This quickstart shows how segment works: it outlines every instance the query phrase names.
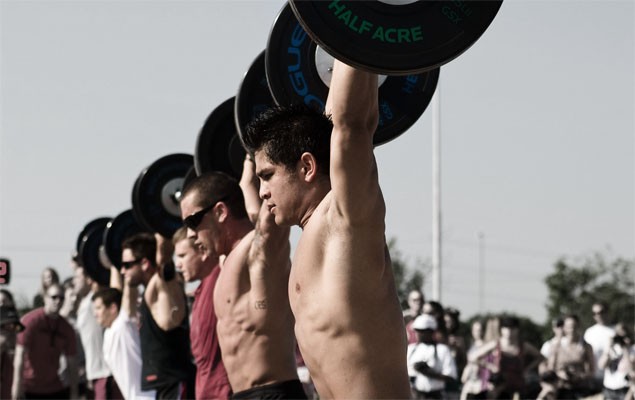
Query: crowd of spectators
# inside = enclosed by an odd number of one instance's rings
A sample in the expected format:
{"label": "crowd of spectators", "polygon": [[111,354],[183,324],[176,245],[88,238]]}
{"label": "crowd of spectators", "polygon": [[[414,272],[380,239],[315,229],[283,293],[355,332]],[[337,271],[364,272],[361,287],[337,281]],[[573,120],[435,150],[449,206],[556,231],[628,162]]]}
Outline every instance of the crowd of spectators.
{"label": "crowd of spectators", "polygon": [[[403,312],[405,334],[408,338],[407,359],[412,395],[414,399],[578,399],[596,395],[608,400],[635,399],[635,348],[630,327],[618,321],[613,324],[606,317],[606,305],[594,303],[590,311],[596,323],[583,328],[577,315],[564,315],[552,321],[552,335],[538,348],[525,340],[519,318],[506,315],[472,320],[469,327],[463,328],[458,310],[435,301],[426,301],[422,291],[414,290],[407,295],[407,307]],[[48,266],[42,273],[42,290],[34,301],[32,310],[19,317],[12,294],[7,289],[0,289],[1,320],[0,339],[2,369],[0,385],[2,398],[77,398],[94,399],[153,398],[154,394],[143,392],[137,387],[120,390],[106,364],[102,350],[104,334],[103,319],[108,319],[108,311],[97,312],[98,321],[94,315],[95,299],[102,308],[110,308],[112,296],[88,277],[80,266],[74,265],[74,276],[61,284],[54,269]],[[121,301],[120,291],[117,301],[110,323],[117,318]],[[310,388],[310,380],[299,359],[299,370]],[[137,333],[134,356],[138,359],[140,355]]]}

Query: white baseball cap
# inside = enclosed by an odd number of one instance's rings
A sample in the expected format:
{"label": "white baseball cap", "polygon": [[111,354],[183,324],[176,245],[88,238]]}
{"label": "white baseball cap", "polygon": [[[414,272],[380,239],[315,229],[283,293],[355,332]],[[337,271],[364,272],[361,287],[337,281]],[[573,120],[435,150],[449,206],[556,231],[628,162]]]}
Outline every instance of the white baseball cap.
{"label": "white baseball cap", "polygon": [[416,330],[427,330],[425,329],[436,330],[437,328],[437,323],[434,317],[428,314],[422,314],[416,318],[413,323],[412,328]]}

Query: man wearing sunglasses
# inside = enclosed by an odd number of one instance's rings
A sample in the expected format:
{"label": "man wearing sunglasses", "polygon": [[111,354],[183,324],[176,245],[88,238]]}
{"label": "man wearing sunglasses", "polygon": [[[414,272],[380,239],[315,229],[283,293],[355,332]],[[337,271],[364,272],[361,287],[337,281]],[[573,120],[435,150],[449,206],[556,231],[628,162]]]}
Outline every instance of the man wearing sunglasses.
{"label": "man wearing sunglasses", "polygon": [[[12,391],[12,398],[39,399],[75,399],[78,395],[78,381],[76,357],[77,347],[76,335],[72,326],[59,314],[64,298],[64,291],[60,284],[55,283],[48,287],[44,295],[44,306],[31,311],[22,317],[21,322],[25,329],[18,335],[14,363],[14,377]],[[59,360],[63,353],[67,358],[70,386],[65,386],[58,376]]]}
{"label": "man wearing sunglasses", "polygon": [[156,390],[157,399],[165,399],[194,398],[195,394],[194,381],[196,368],[193,363],[190,346],[187,302],[182,281],[175,274],[174,266],[171,261],[172,251],[171,242],[157,234],[140,233],[127,238],[122,245],[122,265],[121,269],[127,283],[132,286],[144,285],[144,289],[139,310],[141,349],[143,361],[142,365],[141,388],[144,391]]}
{"label": "man wearing sunglasses", "polygon": [[232,398],[237,399],[247,398],[252,399],[264,398],[297,399],[307,398],[298,377],[295,360],[295,339],[293,329],[293,318],[289,304],[287,291],[290,262],[289,228],[276,226],[266,206],[262,205],[257,193],[257,181],[251,159],[246,158],[240,183],[224,173],[212,172],[197,177],[185,188],[180,205],[184,224],[188,229],[188,236],[211,258],[224,258],[213,295],[214,307],[218,321],[217,332],[225,368],[234,393]]}
{"label": "man wearing sunglasses", "polygon": [[211,259],[200,247],[195,245],[194,239],[187,237],[187,227],[181,227],[175,233],[172,239],[175,249],[175,266],[186,282],[201,281],[194,293],[194,300],[191,307],[190,332],[190,338],[192,353],[197,367],[195,388],[197,399],[228,399],[231,394],[231,388],[222,359],[216,326],[217,320],[213,302],[213,294],[220,271],[217,257]]}

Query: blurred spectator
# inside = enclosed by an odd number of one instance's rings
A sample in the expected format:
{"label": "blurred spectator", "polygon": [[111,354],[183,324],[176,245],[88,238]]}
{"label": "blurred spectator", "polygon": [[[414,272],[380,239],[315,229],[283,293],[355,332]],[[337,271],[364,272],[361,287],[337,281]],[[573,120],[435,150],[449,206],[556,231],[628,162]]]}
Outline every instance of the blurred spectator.
{"label": "blurred spectator", "polygon": [[604,369],[599,366],[599,360],[606,346],[610,339],[615,333],[614,329],[608,325],[606,317],[607,312],[606,305],[601,302],[594,302],[591,309],[595,323],[584,332],[584,340],[592,347],[595,361],[595,373],[593,381],[593,385],[590,390],[594,393],[598,393],[602,390],[603,386]]}
{"label": "blurred spectator", "polygon": [[487,319],[485,329],[484,339],[485,343],[498,340],[500,337],[500,319],[497,317],[491,317]]}
{"label": "blurred spectator", "polygon": [[480,320],[475,320],[472,324],[471,331],[472,339],[472,343],[467,353],[468,362],[462,373],[461,378],[463,385],[460,397],[461,400],[470,399],[487,399],[488,392],[494,386],[489,382],[490,370],[496,367],[493,364],[494,357],[490,354],[478,359],[473,356],[485,345],[484,336],[485,324]]}
{"label": "blurred spectator", "polygon": [[539,374],[541,391],[538,396],[539,399],[555,398],[557,387],[556,388],[557,377],[550,362],[556,359],[552,357],[552,352],[565,340],[563,336],[563,330],[564,322],[563,318],[559,317],[553,320],[551,324],[554,336],[543,343],[540,351],[544,359],[539,366]]}
{"label": "blurred spectator", "polygon": [[403,311],[404,322],[407,324],[412,321],[421,314],[423,305],[425,299],[423,294],[420,290],[416,289],[411,291],[408,295],[407,301],[408,305],[408,309]]}
{"label": "blurred spectator", "polygon": [[418,343],[408,345],[407,354],[408,371],[414,398],[419,399],[444,399],[444,390],[446,382],[450,382],[457,379],[456,367],[448,346],[435,340],[435,333],[438,327],[436,319],[432,316],[424,313],[416,318],[412,323],[418,337]]}
{"label": "blurred spectator", "polygon": [[[47,288],[44,298],[44,306],[31,311],[22,317],[22,323],[26,329],[18,335],[14,364],[14,378],[12,390],[12,398],[76,399],[78,395],[77,386],[77,372],[75,358],[77,344],[74,330],[70,324],[63,318],[59,314],[64,296],[62,287],[57,283],[53,283]],[[60,354],[65,354],[68,362],[70,374],[70,385],[65,387],[58,375]]]}
{"label": "blurred spectator", "polygon": [[502,399],[510,399],[515,396],[526,398],[525,391],[526,387],[525,376],[528,372],[537,366],[543,358],[538,350],[530,344],[523,341],[520,331],[520,321],[515,317],[505,317],[500,319],[500,339],[489,342],[469,356],[471,362],[476,362],[489,355],[494,355],[493,363],[495,367],[490,375],[489,380],[493,387],[490,391],[489,398]]}
{"label": "blurred spectator", "polygon": [[577,399],[587,396],[590,392],[595,369],[595,363],[592,347],[584,341],[580,332],[578,316],[570,315],[564,318],[563,333],[562,339],[554,343],[545,367],[541,369],[541,378],[543,382],[547,382],[551,385],[543,385],[543,389],[539,395],[539,399],[557,398],[562,399]]}
{"label": "blurred spectator", "polygon": [[16,307],[14,298],[12,294],[9,290],[5,289],[1,288],[3,289],[0,289],[0,306],[9,306]]}
{"label": "blurred spectator", "polygon": [[42,272],[41,277],[41,287],[39,292],[34,296],[33,303],[33,308],[38,308],[44,306],[44,299],[47,289],[53,284],[59,284],[60,280],[59,276],[57,272],[54,268],[49,266],[45,268]]}
{"label": "blurred spectator", "polygon": [[437,325],[435,332],[435,340],[439,343],[447,344],[448,334],[447,328],[445,323],[444,314],[444,309],[441,303],[434,301],[427,301],[423,304],[422,313],[427,314],[432,316],[435,318]]}
{"label": "blurred spectator", "polygon": [[[457,371],[457,376],[461,377],[467,362],[467,351],[465,339],[460,332],[460,311],[451,307],[446,307],[444,310],[444,320],[448,333],[447,340],[447,344],[450,349],[453,359],[454,359]],[[445,390],[447,399],[458,399],[460,395],[460,380],[454,380],[447,384]]]}
{"label": "blurred spectator", "polygon": [[563,329],[564,321],[562,317],[558,317],[553,320],[551,324],[552,327],[553,337],[543,343],[540,352],[545,359],[548,359],[555,344],[561,341],[563,337]]}
{"label": "blurred spectator", "polygon": [[[62,287],[64,291],[64,299],[59,314],[62,317],[73,327],[76,336],[77,350],[75,358],[78,380],[78,390],[79,394],[82,398],[86,398],[87,386],[85,368],[85,355],[81,343],[80,337],[77,328],[77,309],[79,302],[73,284],[73,276],[62,280]],[[68,363],[65,354],[60,354],[58,375],[64,386],[70,385]]]}
{"label": "blurred spectator", "polygon": [[63,317],[70,323],[74,326],[76,321],[77,315],[77,309],[79,302],[73,286],[73,277],[65,278],[62,283],[62,287],[64,291],[64,301],[61,309],[59,314]]}
{"label": "blurred spectator", "polygon": [[417,342],[417,337],[416,333],[412,327],[412,323],[416,317],[421,314],[425,297],[421,291],[417,289],[418,290],[412,290],[408,295],[408,304],[409,308],[403,312],[405,326],[406,328],[407,340],[409,344]]}
{"label": "blurred spectator", "polygon": [[[0,306],[0,399],[11,399],[11,390],[13,379],[13,367],[16,342],[16,334],[24,330],[24,327],[20,321],[19,315],[13,304],[6,304],[10,302],[5,298]],[[3,289],[2,296],[8,295],[12,300],[11,293]]]}
{"label": "blurred spectator", "polygon": [[633,371],[632,363],[635,358],[635,348],[633,348],[632,336],[624,324],[620,323],[615,325],[615,335],[609,339],[603,352],[599,360],[599,367],[604,370],[603,389],[604,400],[623,400],[628,392],[630,375]]}

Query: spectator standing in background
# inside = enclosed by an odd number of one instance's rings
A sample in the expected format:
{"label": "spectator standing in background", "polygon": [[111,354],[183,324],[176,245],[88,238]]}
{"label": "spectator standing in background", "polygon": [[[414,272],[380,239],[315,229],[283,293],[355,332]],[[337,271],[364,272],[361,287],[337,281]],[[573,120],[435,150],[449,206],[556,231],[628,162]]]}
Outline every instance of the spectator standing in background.
{"label": "spectator standing in background", "polygon": [[599,366],[600,358],[611,337],[615,334],[615,329],[608,325],[606,304],[599,302],[594,302],[591,309],[595,323],[584,332],[584,339],[592,348],[595,361],[595,374],[593,378],[593,385],[591,389],[592,393],[598,393],[602,390],[603,386],[604,369]]}
{"label": "spectator standing in background", "polygon": [[13,367],[17,333],[23,331],[25,327],[21,324],[18,312],[14,306],[11,293],[3,289],[2,296],[6,295],[12,300],[2,299],[0,306],[0,399],[11,399],[11,390],[13,379]]}
{"label": "spectator standing in background", "polygon": [[615,325],[615,335],[609,339],[603,352],[599,360],[599,367],[604,370],[603,387],[604,400],[623,400],[629,389],[629,382],[630,376],[633,372],[633,361],[635,361],[635,350],[633,347],[632,336],[624,324],[620,323]]}
{"label": "spectator standing in background", "polygon": [[[26,327],[18,336],[14,364],[14,378],[12,388],[12,398],[70,399],[78,398],[76,355],[77,343],[74,329],[59,313],[64,296],[62,287],[58,283],[54,283],[47,288],[44,298],[44,306],[31,311],[22,317],[21,323]],[[59,359],[62,354],[66,355],[69,371],[69,386],[64,386],[58,375]]]}
{"label": "spectator standing in background", "polygon": [[33,303],[33,308],[39,308],[44,306],[44,299],[47,289],[53,284],[59,284],[60,282],[59,274],[57,272],[53,267],[49,266],[42,271],[41,278],[41,287],[39,292],[34,296]]}
{"label": "spectator standing in background", "polygon": [[437,343],[435,336],[437,325],[436,319],[429,314],[422,314],[413,321],[413,326],[418,336],[418,343],[408,345],[407,356],[408,371],[414,398],[419,399],[444,399],[444,390],[446,383],[457,379],[456,367],[448,346],[442,343]]}
{"label": "spectator standing in background", "polygon": [[472,343],[467,353],[468,362],[462,374],[461,379],[463,385],[460,397],[461,400],[472,399],[487,399],[488,392],[494,387],[489,383],[490,369],[495,368],[493,364],[493,356],[489,355],[478,359],[473,356],[486,344],[484,339],[485,323],[480,320],[475,320],[472,324],[471,330],[472,338]]}
{"label": "spectator standing in background", "polygon": [[423,306],[425,299],[423,294],[420,290],[416,289],[411,291],[408,295],[407,301],[409,308],[403,311],[404,322],[406,329],[408,344],[415,343],[418,341],[417,336],[415,331],[412,327],[412,323],[416,317],[422,313]]}

